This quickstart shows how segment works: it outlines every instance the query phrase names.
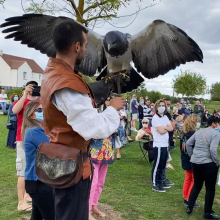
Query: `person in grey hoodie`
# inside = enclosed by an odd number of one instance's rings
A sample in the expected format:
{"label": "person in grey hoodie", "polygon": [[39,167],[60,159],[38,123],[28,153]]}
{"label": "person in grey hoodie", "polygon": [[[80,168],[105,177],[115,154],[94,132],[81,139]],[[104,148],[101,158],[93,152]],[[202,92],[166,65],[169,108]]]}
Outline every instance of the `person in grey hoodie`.
{"label": "person in grey hoodie", "polygon": [[194,185],[191,191],[186,212],[190,215],[192,213],[194,204],[203,186],[204,181],[205,182],[206,190],[204,212],[204,219],[219,219],[219,216],[214,214],[212,208],[215,195],[215,188],[219,166],[219,160],[217,154],[217,150],[220,139],[220,134],[215,130],[216,126],[217,119],[215,116],[211,116],[208,121],[208,128],[201,129],[194,133],[194,134],[186,143],[187,152],[191,158],[190,160],[192,167],[194,178]]}

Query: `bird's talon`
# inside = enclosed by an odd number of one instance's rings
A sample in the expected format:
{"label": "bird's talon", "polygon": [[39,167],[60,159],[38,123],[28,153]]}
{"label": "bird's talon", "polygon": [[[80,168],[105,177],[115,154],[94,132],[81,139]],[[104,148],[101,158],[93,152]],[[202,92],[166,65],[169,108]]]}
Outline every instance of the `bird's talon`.
{"label": "bird's talon", "polygon": [[107,77],[105,80],[105,84],[106,83],[111,80],[111,77]]}

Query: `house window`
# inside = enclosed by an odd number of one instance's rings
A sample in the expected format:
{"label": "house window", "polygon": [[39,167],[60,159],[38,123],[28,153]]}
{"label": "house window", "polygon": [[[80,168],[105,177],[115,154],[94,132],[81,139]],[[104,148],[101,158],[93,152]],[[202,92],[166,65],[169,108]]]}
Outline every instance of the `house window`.
{"label": "house window", "polygon": [[39,81],[41,81],[41,75],[39,75]]}
{"label": "house window", "polygon": [[23,79],[26,80],[27,78],[26,79],[27,75],[27,72],[23,72]]}

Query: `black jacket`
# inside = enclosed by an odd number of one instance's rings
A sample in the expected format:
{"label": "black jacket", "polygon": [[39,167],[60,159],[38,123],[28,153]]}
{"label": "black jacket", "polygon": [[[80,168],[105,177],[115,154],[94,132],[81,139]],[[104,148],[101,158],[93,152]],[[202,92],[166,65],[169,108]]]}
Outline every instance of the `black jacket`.
{"label": "black jacket", "polygon": [[140,104],[138,107],[139,120],[140,118],[142,121],[143,117],[143,108]]}
{"label": "black jacket", "polygon": [[[181,157],[182,167],[184,170],[191,171],[192,169],[189,155],[183,152],[182,150],[182,146],[183,140],[180,140],[180,145]],[[184,134],[183,138],[185,138],[186,142],[195,132],[196,131],[191,131],[189,132]]]}

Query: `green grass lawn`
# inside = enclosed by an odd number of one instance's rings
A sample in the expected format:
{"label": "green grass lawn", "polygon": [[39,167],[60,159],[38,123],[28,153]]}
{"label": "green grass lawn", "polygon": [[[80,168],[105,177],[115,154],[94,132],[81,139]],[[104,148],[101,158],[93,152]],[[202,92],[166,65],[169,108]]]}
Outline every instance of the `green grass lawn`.
{"label": "green grass lawn", "polygon": [[[185,206],[183,205],[182,188],[184,177],[184,172],[181,167],[179,146],[170,152],[173,159],[172,164],[176,169],[173,171],[167,170],[167,178],[175,183],[175,185],[165,193],[159,193],[151,190],[152,185],[150,176],[152,165],[143,160],[141,151],[140,151],[138,143],[135,142],[127,145],[122,152],[122,158],[109,166],[106,181],[100,202],[112,205],[114,209],[122,212],[125,219],[135,220],[140,219],[148,220],[152,219],[175,220],[185,219],[194,220],[198,220],[202,219],[204,202],[204,189],[201,193],[198,199],[198,203],[202,206],[199,208],[195,208],[192,216],[188,217],[185,213]],[[16,177],[15,162],[16,152],[5,147],[7,135],[7,131],[4,126],[7,120],[6,116],[0,115],[0,220],[16,220],[31,219],[27,213],[21,213],[16,210],[17,205],[16,184],[17,179]],[[216,185],[216,195],[213,208],[217,214],[220,214],[220,187]]]}

